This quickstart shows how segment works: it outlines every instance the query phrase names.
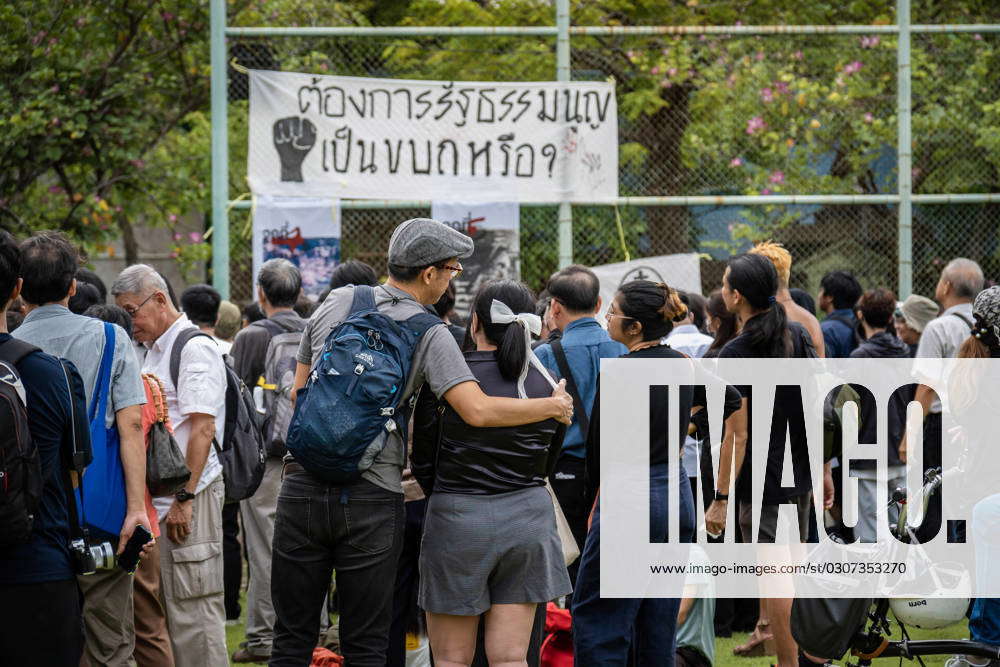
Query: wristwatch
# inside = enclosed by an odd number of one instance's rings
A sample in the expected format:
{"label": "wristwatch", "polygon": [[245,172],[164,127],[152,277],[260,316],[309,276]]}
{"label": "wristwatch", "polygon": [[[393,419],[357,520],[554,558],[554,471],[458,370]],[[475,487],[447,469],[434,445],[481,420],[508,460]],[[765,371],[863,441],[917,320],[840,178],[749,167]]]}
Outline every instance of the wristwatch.
{"label": "wristwatch", "polygon": [[180,502],[184,502],[192,500],[195,498],[195,494],[190,492],[185,489],[183,489],[175,493],[176,500]]}
{"label": "wristwatch", "polygon": [[714,501],[728,501],[729,497],[729,494],[724,494],[716,490],[714,493]]}

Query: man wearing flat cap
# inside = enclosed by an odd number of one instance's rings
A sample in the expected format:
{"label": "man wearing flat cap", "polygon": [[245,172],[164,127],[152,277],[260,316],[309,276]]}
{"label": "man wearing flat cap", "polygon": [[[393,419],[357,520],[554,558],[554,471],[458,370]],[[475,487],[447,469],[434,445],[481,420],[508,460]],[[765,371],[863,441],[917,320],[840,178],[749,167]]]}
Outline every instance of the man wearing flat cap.
{"label": "man wearing flat cap", "polygon": [[[372,466],[347,488],[336,488],[314,476],[287,456],[282,487],[277,506],[272,573],[272,595],[276,618],[270,666],[306,666],[317,642],[320,612],[331,576],[336,571],[340,610],[340,642],[347,664],[359,667],[385,665],[394,586],[404,524],[404,512],[401,476],[406,460],[406,446],[398,432],[391,432]],[[572,400],[561,385],[549,398],[523,400],[486,396],[478,386],[453,336],[444,325],[430,327],[415,346],[411,367],[399,404],[407,402],[422,386],[447,401],[463,420],[475,427],[512,426],[555,418],[568,424],[572,416]],[[404,222],[395,229],[388,244],[388,282],[375,288],[375,305],[380,312],[399,322],[426,311],[426,306],[436,303],[454,277],[463,270],[459,259],[472,255],[473,240],[438,221],[418,217]],[[309,320],[297,356],[295,391],[303,386],[331,331],[348,316],[355,292],[353,284],[332,291]]]}

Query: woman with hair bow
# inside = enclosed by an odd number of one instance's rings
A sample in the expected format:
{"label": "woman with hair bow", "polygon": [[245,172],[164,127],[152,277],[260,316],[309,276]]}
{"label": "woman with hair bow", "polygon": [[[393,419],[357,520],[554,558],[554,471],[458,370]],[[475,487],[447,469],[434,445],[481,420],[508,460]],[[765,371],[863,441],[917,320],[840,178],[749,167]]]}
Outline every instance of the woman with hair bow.
{"label": "woman with hair bow", "polygon": [[[473,663],[480,615],[485,614],[485,648],[489,664],[525,665],[536,607],[571,592],[552,501],[545,485],[561,448],[565,427],[552,419],[521,426],[501,428],[473,428],[445,403],[437,403],[429,396],[420,398],[414,416],[412,464],[413,474],[429,497],[420,556],[419,606],[427,612],[429,636],[436,666],[449,667]],[[550,395],[555,383],[530,349],[531,334],[541,330],[531,291],[520,282],[505,280],[486,283],[477,294],[468,331],[476,346],[464,356],[484,393],[491,396],[530,398]]]}

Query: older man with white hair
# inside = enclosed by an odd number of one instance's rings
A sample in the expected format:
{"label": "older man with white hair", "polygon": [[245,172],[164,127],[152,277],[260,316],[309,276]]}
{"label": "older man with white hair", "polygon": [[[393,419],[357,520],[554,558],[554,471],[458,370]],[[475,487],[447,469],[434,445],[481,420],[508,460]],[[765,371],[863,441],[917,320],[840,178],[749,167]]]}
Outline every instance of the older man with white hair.
{"label": "older man with white hair", "polygon": [[[222,443],[225,418],[226,377],[221,353],[213,338],[199,334],[197,327],[173,306],[164,279],[150,266],[139,264],[125,268],[110,288],[116,303],[132,316],[134,338],[148,349],[142,371],[156,375],[163,383],[174,436],[192,474],[186,486],[174,496],[153,498],[165,539],[161,544],[161,576],[167,621],[177,667],[228,664],[223,593],[222,510],[224,491],[221,466],[212,446],[213,438]],[[171,377],[171,360],[174,347],[181,346],[177,379]]]}

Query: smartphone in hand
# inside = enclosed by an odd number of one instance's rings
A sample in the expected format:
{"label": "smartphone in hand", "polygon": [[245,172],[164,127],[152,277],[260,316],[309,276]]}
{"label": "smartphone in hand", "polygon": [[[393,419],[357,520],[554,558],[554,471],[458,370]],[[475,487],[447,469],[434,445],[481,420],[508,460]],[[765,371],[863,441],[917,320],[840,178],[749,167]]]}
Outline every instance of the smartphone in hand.
{"label": "smartphone in hand", "polygon": [[147,543],[153,539],[149,531],[145,529],[142,525],[137,525],[118,559],[118,565],[129,574],[133,574],[137,568],[139,563],[142,547]]}

